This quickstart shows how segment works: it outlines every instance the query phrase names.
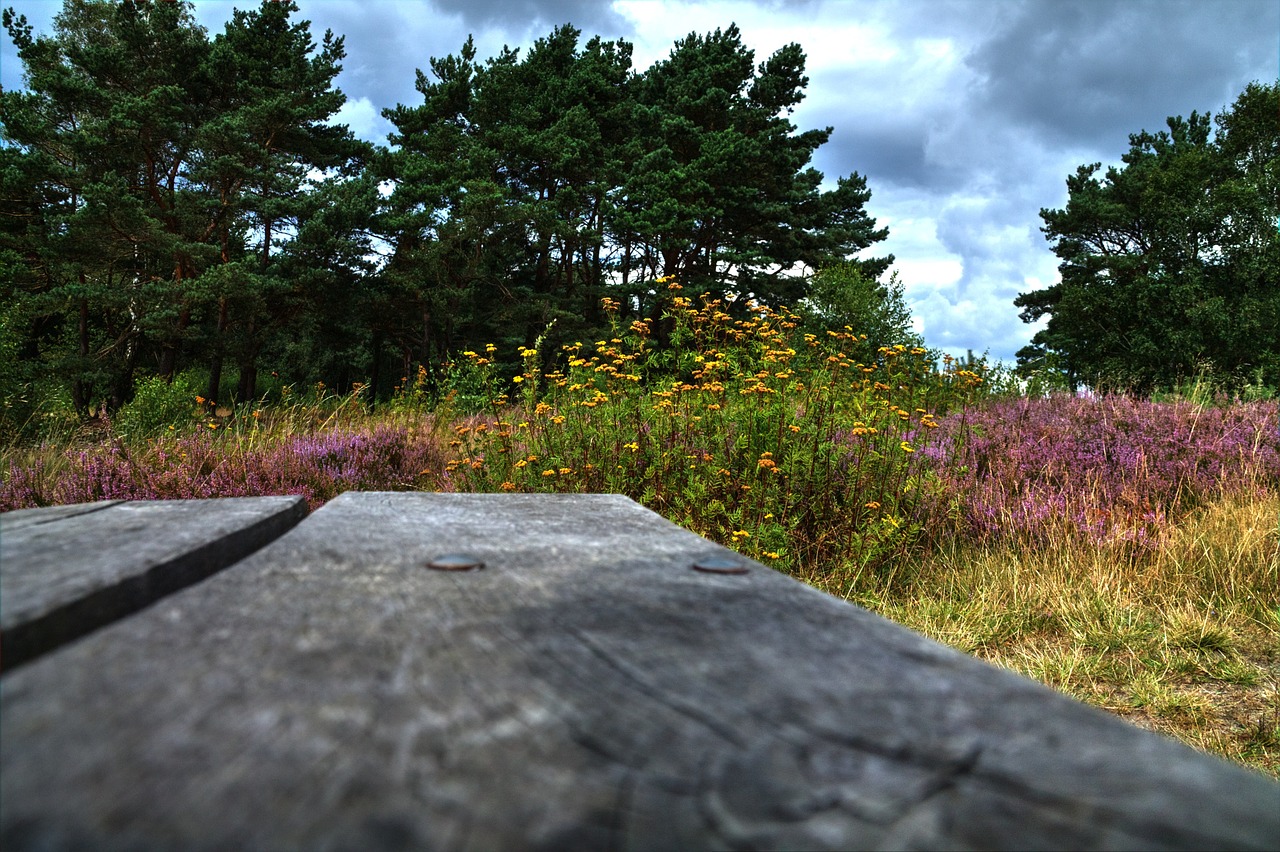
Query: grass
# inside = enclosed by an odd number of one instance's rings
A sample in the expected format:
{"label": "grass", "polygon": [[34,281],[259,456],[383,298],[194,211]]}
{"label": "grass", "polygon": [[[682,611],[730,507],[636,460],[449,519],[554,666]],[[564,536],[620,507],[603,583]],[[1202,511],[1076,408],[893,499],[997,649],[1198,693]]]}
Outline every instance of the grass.
{"label": "grass", "polygon": [[441,385],[431,385],[425,369],[403,379],[392,402],[370,415],[360,387],[340,396],[320,385],[297,392],[286,386],[279,401],[215,409],[157,384],[117,422],[96,422],[77,435],[0,453],[0,510],[110,498],[177,498],[300,492],[314,508],[347,489],[625,493],[677,523],[942,641],[1200,748],[1280,777],[1280,409],[1273,400],[1223,405],[1177,400],[1001,398],[984,391],[984,377],[951,361],[936,369],[922,348],[871,347],[852,329],[814,329],[790,311],[688,298],[671,282],[663,321],[622,316],[622,306],[606,301],[613,335],[549,352],[539,341],[502,365],[496,347],[460,354]]}
{"label": "grass", "polygon": [[1280,777],[1280,529],[1280,497],[1236,496],[1210,501],[1173,527],[1157,549],[1136,555],[1122,548],[1100,548],[1078,540],[1062,540],[1049,549],[1007,544],[991,547],[959,547],[929,554],[902,571],[893,589],[864,588],[851,599],[937,640],[1037,680],[1147,728],[1171,735],[1190,745]]}

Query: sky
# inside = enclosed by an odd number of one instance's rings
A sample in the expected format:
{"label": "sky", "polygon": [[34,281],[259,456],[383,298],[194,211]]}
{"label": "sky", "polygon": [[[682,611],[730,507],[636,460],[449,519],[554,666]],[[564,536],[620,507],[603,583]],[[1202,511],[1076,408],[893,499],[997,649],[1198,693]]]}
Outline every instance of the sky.
{"label": "sky", "polygon": [[[414,88],[415,69],[429,70],[429,58],[456,53],[470,33],[482,58],[529,44],[567,22],[585,33],[632,42],[637,71],[666,57],[676,39],[737,24],[758,64],[786,43],[798,42],[807,54],[807,97],[791,117],[799,131],[832,126],[832,138],[813,158],[830,183],[855,171],[865,177],[873,194],[866,209],[891,235],[870,251],[877,257],[891,252],[918,329],[928,345],[958,356],[969,350],[1009,364],[1038,328],[1021,322],[1012,300],[1021,292],[1042,289],[1057,281],[1057,260],[1040,231],[1040,210],[1066,205],[1066,178],[1082,163],[1118,164],[1132,132],[1164,130],[1166,116],[1222,111],[1251,81],[1274,82],[1280,74],[1280,0],[709,0],[298,0],[302,19],[311,20],[317,41],[326,28],[344,36],[347,56],[337,83],[350,99],[339,117],[360,137],[383,144],[391,127],[380,110],[422,100]],[[40,32],[48,32],[61,3],[53,0],[8,0]],[[221,31],[233,8],[257,4],[197,0],[195,14],[212,35]],[[6,33],[0,36],[0,83],[7,89],[22,86],[21,67]]]}

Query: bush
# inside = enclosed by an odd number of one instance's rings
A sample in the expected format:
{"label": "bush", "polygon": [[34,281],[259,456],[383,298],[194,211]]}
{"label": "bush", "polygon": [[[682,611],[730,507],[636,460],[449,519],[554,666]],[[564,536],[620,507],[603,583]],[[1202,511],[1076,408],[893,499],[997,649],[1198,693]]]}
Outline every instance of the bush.
{"label": "bush", "polygon": [[120,409],[114,422],[116,434],[129,440],[139,440],[155,436],[170,429],[188,425],[193,419],[197,402],[197,392],[190,377],[181,373],[171,383],[158,376],[146,378],[136,385],[134,399]]}
{"label": "bush", "polygon": [[442,485],[446,490],[547,492],[560,491],[623,493],[700,534],[794,573],[837,572],[850,578],[887,571],[921,533],[923,497],[932,484],[924,450],[934,443],[935,413],[968,403],[982,379],[956,364],[938,373],[924,348],[896,344],[867,352],[866,339],[850,330],[807,334],[796,313],[752,305],[736,320],[721,301],[704,296],[697,307],[670,281],[664,321],[670,324],[669,347],[654,343],[656,324],[650,319],[623,324],[611,299],[603,305],[612,320],[611,335],[595,342],[565,345],[566,369],[543,372],[537,350],[521,349],[524,372],[514,378],[519,400],[513,405],[496,373],[493,349],[462,354],[474,373],[473,386],[487,394],[489,410],[456,423]]}

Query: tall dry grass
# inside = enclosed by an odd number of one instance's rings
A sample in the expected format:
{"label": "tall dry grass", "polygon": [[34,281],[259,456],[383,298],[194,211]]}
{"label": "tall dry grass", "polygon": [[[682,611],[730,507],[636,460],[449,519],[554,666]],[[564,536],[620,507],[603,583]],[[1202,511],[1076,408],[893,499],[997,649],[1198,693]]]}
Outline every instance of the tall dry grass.
{"label": "tall dry grass", "polygon": [[939,550],[903,569],[894,589],[865,587],[852,599],[933,638],[1013,670],[1147,727],[1179,738],[1190,745],[1280,777],[1280,495],[1235,494],[1210,500],[1169,528],[1155,547],[1139,551],[1124,545],[1099,546],[1080,536],[1065,536],[1043,547],[1012,541],[986,546],[962,545]]}

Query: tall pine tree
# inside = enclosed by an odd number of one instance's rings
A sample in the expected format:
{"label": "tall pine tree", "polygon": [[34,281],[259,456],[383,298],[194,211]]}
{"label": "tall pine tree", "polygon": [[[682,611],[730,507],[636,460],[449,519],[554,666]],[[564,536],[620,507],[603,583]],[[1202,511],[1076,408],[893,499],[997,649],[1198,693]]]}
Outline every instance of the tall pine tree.
{"label": "tall pine tree", "polygon": [[416,340],[432,341],[442,350],[498,339],[529,346],[554,320],[558,334],[581,340],[603,323],[597,308],[602,295],[616,296],[626,311],[661,316],[665,291],[654,281],[673,274],[696,290],[729,291],[772,303],[801,301],[814,269],[851,261],[871,280],[880,277],[893,258],[856,258],[887,235],[864,210],[871,193],[856,172],[825,193],[811,155],[830,137],[830,129],[799,132],[788,117],[803,96],[805,57],[798,45],[787,45],[758,66],[736,27],[678,41],[669,58],[638,74],[631,71],[631,45],[594,39],[580,47],[578,31],[566,25],[537,41],[525,55],[510,49],[482,64],[470,39],[459,54],[431,61],[432,77],[417,75],[423,103],[385,111],[396,128],[380,174],[396,184],[383,224],[396,251],[386,273],[403,300],[403,316],[423,319],[421,336],[408,325],[389,331],[408,353]]}
{"label": "tall pine tree", "polygon": [[264,2],[256,11],[237,11],[225,32],[212,41],[193,18],[190,3],[66,1],[50,36],[35,37],[25,20],[9,9],[3,17],[26,70],[26,91],[0,93],[7,161],[3,203],[13,218],[0,237],[14,280],[9,326],[22,334],[22,358],[67,379],[76,408],[84,412],[104,397],[114,406],[126,400],[139,367],[171,378],[182,367],[202,362],[210,368],[209,398],[218,398],[223,359],[229,352],[239,367],[241,399],[254,395],[257,358],[269,338],[306,307],[309,296],[279,270],[280,248],[294,238],[312,204],[308,197],[331,182],[352,179],[366,150],[345,128],[330,124],[344,97],[333,85],[343,53],[341,40],[327,33],[318,52],[305,22],[292,22],[296,4]]}
{"label": "tall pine tree", "polygon": [[1280,85],[1250,84],[1230,108],[1218,114],[1215,134],[1208,113],[1168,119],[1168,130],[1132,134],[1122,164],[1098,176],[1099,164],[1083,165],[1067,181],[1068,201],[1064,209],[1041,210],[1045,234],[1061,261],[1061,281],[1044,289],[1022,293],[1015,301],[1025,322],[1048,317],[1048,323],[1017,356],[1024,369],[1040,367],[1052,356],[1071,383],[1145,391],[1178,383],[1204,371],[1228,387],[1255,380],[1272,387],[1280,383],[1280,236],[1274,227],[1280,212],[1280,136],[1275,123],[1280,107]]}

